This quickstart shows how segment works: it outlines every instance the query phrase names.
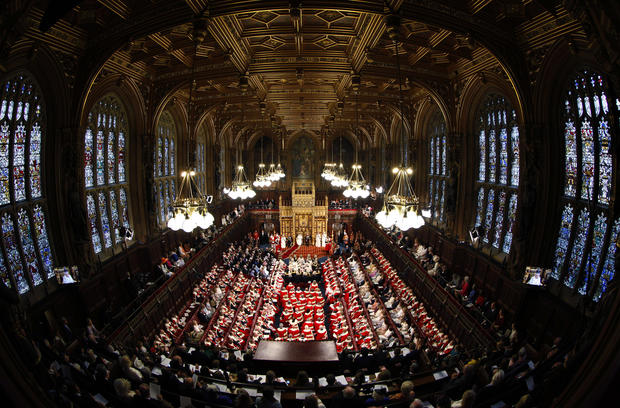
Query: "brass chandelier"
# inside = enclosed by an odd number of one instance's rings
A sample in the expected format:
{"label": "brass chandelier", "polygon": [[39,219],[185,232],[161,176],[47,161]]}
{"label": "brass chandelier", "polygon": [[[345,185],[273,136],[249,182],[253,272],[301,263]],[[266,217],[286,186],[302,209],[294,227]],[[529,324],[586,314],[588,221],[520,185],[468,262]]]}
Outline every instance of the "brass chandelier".
{"label": "brass chandelier", "polygon": [[[172,210],[166,226],[175,231],[181,229],[187,232],[191,232],[197,227],[205,229],[211,226],[214,221],[214,216],[208,212],[208,204],[213,197],[207,197],[201,190],[194,178],[196,172],[192,169],[188,169],[181,173],[182,180],[177,197],[171,205]],[[190,146],[195,146],[194,139],[195,131],[193,118],[195,114],[192,99],[194,90],[196,86],[196,82],[194,78],[196,53],[197,48],[201,38],[205,38],[194,34],[194,55],[192,63],[192,76],[190,82],[188,101],[187,154],[187,163],[190,164]]]}
{"label": "brass chandelier", "polygon": [[[352,173],[348,180],[348,187],[344,190],[343,195],[346,197],[355,199],[360,198],[367,198],[370,193],[370,186],[366,182],[361,170],[362,166],[358,162],[358,150],[356,144],[355,153],[355,162],[352,166]],[[358,109],[359,97],[359,92],[356,92],[356,135],[358,137],[359,127],[359,113]],[[357,139],[359,142],[359,137]]]}
{"label": "brass chandelier", "polygon": [[401,166],[393,168],[392,172],[395,176],[394,181],[385,195],[383,207],[381,211],[376,215],[376,219],[379,224],[385,228],[389,228],[395,226],[401,230],[416,229],[424,225],[424,220],[420,213],[420,206],[418,197],[415,194],[410,182],[410,177],[413,173],[413,169],[408,166],[408,138],[405,131],[404,114],[403,107],[402,84],[398,46],[398,33],[399,21],[394,21],[399,18],[395,16],[389,16],[393,20],[388,22],[388,29],[390,37],[394,42],[398,72],[399,88],[399,106],[401,122]]}

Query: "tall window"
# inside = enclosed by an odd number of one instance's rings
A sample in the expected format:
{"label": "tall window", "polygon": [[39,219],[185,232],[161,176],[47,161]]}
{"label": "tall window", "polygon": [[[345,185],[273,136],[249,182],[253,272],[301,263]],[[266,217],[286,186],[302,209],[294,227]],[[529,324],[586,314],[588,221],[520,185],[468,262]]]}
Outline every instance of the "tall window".
{"label": "tall window", "polygon": [[517,206],[517,190],[519,183],[519,131],[515,112],[503,96],[496,95],[489,95],[480,108],[477,136],[478,140],[478,175],[476,185],[477,198],[476,221],[476,226],[482,226],[484,230],[483,241],[506,253],[510,252],[512,241],[512,232]]}
{"label": "tall window", "polygon": [[608,96],[609,92],[608,85],[599,74],[583,70],[574,78],[564,98],[562,109],[562,127],[564,131],[564,146],[563,207],[552,272],[552,277],[583,295],[592,296],[596,301],[600,298],[614,274],[614,255],[620,227],[620,219],[613,221],[609,207],[613,175],[613,165],[611,149],[612,131],[611,125],[614,115],[617,119],[620,100],[615,103]]}
{"label": "tall window", "polygon": [[121,226],[129,228],[128,189],[126,174],[127,128],[127,117],[120,101],[112,95],[108,95],[97,102],[89,113],[87,126],[84,138],[85,150],[84,154],[85,170],[86,204],[94,253],[100,253],[120,244],[123,240],[118,231]]}
{"label": "tall window", "polygon": [[28,76],[19,75],[2,83],[0,91],[0,255],[0,278],[7,287],[15,288],[21,295],[48,279],[54,278],[52,249],[47,235],[45,202],[42,192],[41,169],[41,148],[46,136],[44,106],[40,91]]}
{"label": "tall window", "polygon": [[431,215],[437,222],[444,223],[445,221],[444,205],[445,201],[445,192],[448,173],[447,166],[446,124],[440,111],[436,110],[429,122],[430,161],[429,166],[429,200]]}
{"label": "tall window", "polygon": [[157,144],[155,154],[155,161],[154,176],[156,189],[158,208],[158,217],[161,225],[165,225],[167,221],[168,209],[175,199],[176,153],[176,129],[174,120],[169,111],[164,111],[159,120],[157,127]]}

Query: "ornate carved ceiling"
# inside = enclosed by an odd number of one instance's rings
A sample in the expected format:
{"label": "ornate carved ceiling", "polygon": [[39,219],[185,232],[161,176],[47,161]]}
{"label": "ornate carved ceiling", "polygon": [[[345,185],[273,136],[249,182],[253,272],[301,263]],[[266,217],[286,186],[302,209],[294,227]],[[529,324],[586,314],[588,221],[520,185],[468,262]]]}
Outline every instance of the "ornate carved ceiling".
{"label": "ornate carved ceiling", "polygon": [[[194,35],[201,37],[195,56],[196,100],[204,110],[219,104],[234,105],[237,112],[244,103],[246,121],[258,123],[261,119],[258,100],[265,101],[269,113],[290,132],[300,129],[324,132],[332,116],[343,113],[336,126],[351,127],[355,119],[352,75],[360,74],[359,96],[362,125],[369,127],[387,113],[385,107],[398,104],[398,86],[394,46],[386,31],[386,14],[397,13],[402,16],[399,47],[407,105],[430,95],[439,95],[449,99],[449,92],[468,77],[485,70],[505,70],[508,76],[528,75],[524,55],[562,35],[578,35],[579,26],[555,0],[386,0],[333,1],[217,0],[93,0],[55,1],[16,2],[25,16],[20,21],[24,36],[9,45],[14,48],[24,41],[47,44],[54,50],[73,59],[75,85],[89,87],[91,82],[111,74],[121,74],[156,90],[154,104],[172,94],[182,97],[187,94],[194,56]],[[249,88],[239,86],[242,75],[247,76]]]}

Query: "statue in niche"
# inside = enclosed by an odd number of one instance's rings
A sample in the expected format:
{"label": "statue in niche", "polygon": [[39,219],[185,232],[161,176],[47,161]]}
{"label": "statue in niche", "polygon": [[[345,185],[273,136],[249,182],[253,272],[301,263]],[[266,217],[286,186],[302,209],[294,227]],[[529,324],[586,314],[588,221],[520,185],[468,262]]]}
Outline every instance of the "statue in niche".
{"label": "statue in niche", "polygon": [[315,150],[313,140],[305,135],[304,135],[297,139],[291,149],[293,173],[293,177],[300,178],[312,178],[314,173],[314,162]]}

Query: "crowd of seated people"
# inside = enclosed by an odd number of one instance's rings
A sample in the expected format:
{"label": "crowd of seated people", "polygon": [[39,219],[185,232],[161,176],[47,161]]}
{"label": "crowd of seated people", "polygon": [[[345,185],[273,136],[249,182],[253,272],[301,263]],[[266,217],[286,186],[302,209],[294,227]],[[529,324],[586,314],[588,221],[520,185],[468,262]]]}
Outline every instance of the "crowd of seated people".
{"label": "crowd of seated people", "polygon": [[221,226],[225,226],[230,224],[231,223],[236,219],[243,215],[245,210],[245,205],[243,204],[238,204],[233,210],[226,214],[222,216],[221,222]]}
{"label": "crowd of seated people", "polygon": [[[300,372],[296,379],[278,378],[272,370],[263,375],[256,372],[248,355],[202,345],[192,349],[180,344],[172,350],[155,349],[142,342],[128,349],[103,343],[91,321],[76,340],[71,328],[60,331],[52,338],[31,343],[40,351],[40,361],[34,370],[39,372],[39,380],[50,398],[62,407],[102,407],[104,399],[112,407],[178,407],[180,396],[218,406],[254,406],[263,399],[272,402],[279,399],[273,392],[274,388],[284,390],[288,387],[311,388],[312,398],[328,407],[353,407],[370,406],[421,407],[424,400],[436,407],[486,407],[499,400],[518,406],[548,406],[554,394],[558,392],[574,370],[576,359],[575,350],[559,338],[548,347],[536,351],[522,342],[511,344],[499,342],[493,349],[460,356],[460,370],[443,379],[439,391],[422,395],[414,384],[416,376],[421,371],[418,349],[375,350],[371,352],[365,349],[358,353],[346,354],[342,361],[342,372],[311,379],[305,372]],[[262,396],[251,398],[244,386],[258,387]],[[157,393],[153,393],[149,383],[157,384]],[[77,341],[78,347],[67,347]],[[338,391],[327,394],[327,389]]]}
{"label": "crowd of seated people", "polygon": [[278,207],[278,203],[273,199],[265,199],[263,200],[256,200],[252,202],[247,203],[247,209],[251,210],[258,209],[277,209]]}
{"label": "crowd of seated people", "polygon": [[[322,402],[328,407],[367,406],[421,406],[424,399],[438,407],[454,406],[485,407],[501,399],[512,405],[522,399],[547,407],[552,394],[558,391],[572,371],[575,355],[569,344],[558,340],[549,347],[535,350],[520,333],[512,333],[499,341],[493,349],[471,353],[443,348],[441,333],[428,327],[432,320],[378,250],[373,249],[357,258],[327,260],[322,266],[325,276],[323,284],[313,282],[303,289],[289,282],[285,288],[282,274],[285,264],[275,261],[267,279],[228,269],[232,264],[214,266],[206,272],[194,290],[192,301],[164,323],[153,338],[137,342],[134,347],[124,348],[104,343],[90,320],[81,337],[75,336],[65,320],[61,328],[49,339],[37,344],[41,352],[41,380],[50,397],[60,406],[99,407],[103,397],[116,407],[162,407],[179,406],[180,396],[223,406],[254,406],[255,400],[277,401],[268,388],[261,397],[252,398],[242,385],[260,384],[280,388],[290,386],[310,387],[315,391],[304,404],[311,407]],[[312,323],[315,339],[318,333],[317,323],[329,321],[330,334],[340,346],[342,372],[311,380],[301,373],[296,381],[276,378],[275,373],[258,374],[252,363],[252,350],[260,338],[275,338],[274,317],[286,296],[290,305],[290,319]],[[416,331],[399,329],[403,337],[408,332],[413,340],[397,347],[380,347],[371,335],[368,343],[354,320],[365,315],[364,308],[377,303],[376,311],[383,310],[383,319],[396,323],[402,315]],[[449,368],[452,363],[460,368],[441,381],[441,392],[423,395],[416,393],[412,380],[427,367],[431,372]],[[228,319],[213,338],[204,339],[223,313]],[[429,365],[421,357],[432,348],[444,350]],[[323,388],[332,386],[339,392],[335,395],[322,394]],[[229,259],[236,258],[230,254],[240,246],[232,246],[227,253]],[[154,393],[148,383],[158,384],[160,391]],[[301,327],[299,338],[306,337]],[[242,383],[234,389],[231,382]],[[366,329],[375,323],[366,321]]]}
{"label": "crowd of seated people", "polygon": [[341,199],[337,200],[332,200],[329,202],[328,209],[332,210],[335,209],[354,209],[355,203],[355,201],[350,199]]}
{"label": "crowd of seated people", "polygon": [[279,325],[276,329],[276,335],[275,340],[282,341],[302,341],[323,340],[327,340],[327,332],[325,326],[324,299],[317,282],[314,281],[304,289],[289,282],[286,286],[281,288],[279,293],[278,302],[282,311],[279,317]]}
{"label": "crowd of seated people", "polygon": [[[414,323],[420,330],[425,339],[430,351],[436,352],[440,355],[445,355],[451,353],[455,346],[455,342],[446,335],[427,312],[422,302],[417,300],[410,287],[406,285],[391,266],[389,262],[376,248],[372,248],[371,252],[378,263],[381,272],[385,274],[386,285],[392,288],[396,294],[385,302],[392,305],[396,304],[401,306],[402,316],[400,312],[394,316],[397,320],[401,322],[401,333],[403,330],[403,323],[407,323],[404,328],[410,330],[409,324]],[[408,324],[405,315],[411,318]],[[412,335],[411,330],[404,335]]]}
{"label": "crowd of seated people", "polygon": [[478,320],[481,325],[493,333],[501,335],[506,329],[511,330],[507,322],[504,310],[498,306],[496,301],[486,297],[482,290],[470,281],[469,275],[462,278],[459,274],[449,271],[438,255],[434,253],[432,247],[425,247],[415,238],[412,247],[410,251],[414,256],[425,268],[429,274],[449,293],[459,302],[470,310],[470,314]]}
{"label": "crowd of seated people", "polygon": [[312,257],[309,253],[306,257],[293,255],[289,260],[288,267],[284,277],[286,281],[295,282],[300,282],[317,281],[321,279],[321,268],[319,264],[317,256]]}
{"label": "crowd of seated people", "polygon": [[417,238],[413,239],[395,227],[384,230],[389,237],[400,247],[410,253],[428,273],[432,277],[456,300],[464,306],[469,309],[470,313],[482,326],[498,336],[504,335],[507,330],[512,331],[506,320],[505,310],[498,306],[497,301],[489,298],[472,282],[468,276],[462,277],[456,273],[451,272],[441,260],[440,256],[434,252],[432,247],[421,244]]}

